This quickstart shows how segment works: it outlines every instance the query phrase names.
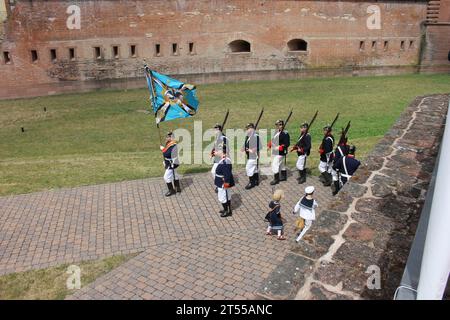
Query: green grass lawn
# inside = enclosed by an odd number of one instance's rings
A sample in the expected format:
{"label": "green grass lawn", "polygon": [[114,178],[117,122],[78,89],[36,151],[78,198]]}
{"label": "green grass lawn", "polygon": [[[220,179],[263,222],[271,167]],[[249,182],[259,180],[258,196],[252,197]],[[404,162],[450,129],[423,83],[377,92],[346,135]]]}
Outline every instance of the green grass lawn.
{"label": "green grass lawn", "polygon": [[[0,276],[0,300],[61,300],[71,294],[75,293],[76,289],[67,289],[67,279],[71,276],[67,272],[69,264],[65,264],[59,266],[50,268],[9,274]],[[118,255],[99,260],[86,261],[75,264],[81,269],[80,278],[81,288],[89,284],[99,277],[109,272],[138,254],[130,254],[128,255]]]}
{"label": "green grass lawn", "polygon": [[[100,91],[88,93],[4,101],[0,101],[0,195],[18,194],[55,188],[68,187],[142,178],[161,175],[163,171],[158,136],[153,117],[143,112],[148,106],[148,90],[141,89],[124,91]],[[357,155],[362,159],[391,126],[414,97],[425,94],[450,92],[450,75],[419,75],[399,76],[366,77],[244,82],[198,86],[198,93],[201,103],[199,112],[193,119],[177,120],[161,124],[163,130],[180,127],[193,131],[193,120],[202,120],[205,129],[222,120],[225,109],[231,109],[227,128],[242,128],[248,121],[255,121],[261,107],[266,107],[260,128],[272,128],[276,119],[285,118],[291,108],[295,110],[288,127],[294,140],[298,137],[297,128],[300,123],[311,118],[315,111],[319,109],[319,115],[312,131],[314,145],[310,165],[316,167],[318,159],[317,147],[321,136],[321,127],[340,112],[341,116],[336,128],[344,126],[349,119],[353,122],[350,131],[350,142],[358,145]],[[198,172],[210,167],[204,166],[182,166],[181,172]],[[288,163],[293,166],[296,157],[291,153]],[[25,127],[25,133],[21,133],[21,127]]]}

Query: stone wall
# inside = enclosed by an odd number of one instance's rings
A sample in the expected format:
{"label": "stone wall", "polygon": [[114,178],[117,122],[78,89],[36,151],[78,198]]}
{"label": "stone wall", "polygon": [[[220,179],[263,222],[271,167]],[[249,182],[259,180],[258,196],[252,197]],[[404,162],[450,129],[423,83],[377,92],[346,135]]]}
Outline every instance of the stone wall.
{"label": "stone wall", "polygon": [[[221,72],[183,75],[172,75],[177,79],[198,85],[202,84],[262,80],[293,79],[300,79],[318,77],[357,76],[395,75],[415,73],[440,73],[450,71],[448,68],[439,66],[385,66],[381,67],[357,67],[335,68],[314,68],[299,70],[279,70],[236,72]],[[18,92],[17,87],[0,87],[0,99],[9,99],[50,95],[80,92],[86,92],[94,90],[103,89],[125,90],[132,89],[145,88],[147,84],[144,77],[138,77],[134,78],[93,80],[85,81],[61,81],[54,83],[50,83],[36,84],[32,86],[23,87]]]}
{"label": "stone wall", "polygon": [[[443,132],[449,101],[449,95],[432,95],[415,99],[365,160],[351,181],[344,186],[333,203],[319,213],[317,219],[301,243],[292,245],[291,252],[269,277],[259,291],[259,295],[264,298],[277,299],[392,299],[401,279],[415,233],[438,152]],[[381,289],[368,289],[367,282],[372,267],[379,268],[381,277]]]}
{"label": "stone wall", "polygon": [[[4,40],[0,44],[0,98],[21,95],[27,88],[43,85],[54,89],[48,91],[60,93],[68,86],[81,90],[92,86],[92,82],[116,79],[131,79],[142,76],[143,59],[153,68],[165,73],[175,75],[223,74],[224,81],[235,81],[249,73],[271,72],[281,78],[289,74],[281,71],[300,71],[313,74],[319,69],[350,70],[361,68],[379,68],[385,72],[400,66],[407,68],[418,65],[427,11],[427,1],[360,1],[216,0],[134,0],[128,1],[90,0],[74,2],[80,7],[80,28],[69,29],[67,23],[73,1],[17,0],[5,24]],[[367,27],[374,14],[370,8],[374,4],[380,9],[381,29]],[[236,40],[247,41],[250,45],[250,52],[232,52],[231,43]],[[291,47],[290,40],[305,40],[307,47]],[[8,52],[11,58],[7,63],[3,52]]]}

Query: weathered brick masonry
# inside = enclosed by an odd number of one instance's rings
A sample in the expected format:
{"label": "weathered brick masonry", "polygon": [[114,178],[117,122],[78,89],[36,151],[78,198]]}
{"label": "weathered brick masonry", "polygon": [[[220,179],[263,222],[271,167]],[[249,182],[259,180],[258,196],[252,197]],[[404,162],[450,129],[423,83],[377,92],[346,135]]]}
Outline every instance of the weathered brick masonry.
{"label": "weathered brick masonry", "polygon": [[[380,74],[418,71],[449,70],[450,66],[447,56],[449,49],[449,0],[431,1],[349,1],[221,0],[146,0],[88,0],[80,1],[0,0],[4,7],[0,7],[0,19],[4,21],[0,31],[0,98],[86,90],[104,87],[133,87],[145,84],[134,79],[142,77],[142,67],[144,59],[154,68],[166,73],[180,75],[185,78],[209,82],[248,79],[266,79],[268,74],[273,78],[293,78],[304,76],[347,74]],[[422,58],[424,63],[418,68]]]}

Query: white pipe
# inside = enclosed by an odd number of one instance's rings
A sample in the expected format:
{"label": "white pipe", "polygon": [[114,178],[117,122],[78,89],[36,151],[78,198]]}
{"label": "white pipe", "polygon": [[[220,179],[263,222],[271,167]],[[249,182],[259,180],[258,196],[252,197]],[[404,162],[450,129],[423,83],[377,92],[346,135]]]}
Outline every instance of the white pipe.
{"label": "white pipe", "polygon": [[417,293],[417,300],[441,300],[449,277],[450,269],[450,184],[450,117],[447,117],[445,129],[440,149],[439,165],[437,169],[436,183],[431,207],[430,218],[427,231]]}

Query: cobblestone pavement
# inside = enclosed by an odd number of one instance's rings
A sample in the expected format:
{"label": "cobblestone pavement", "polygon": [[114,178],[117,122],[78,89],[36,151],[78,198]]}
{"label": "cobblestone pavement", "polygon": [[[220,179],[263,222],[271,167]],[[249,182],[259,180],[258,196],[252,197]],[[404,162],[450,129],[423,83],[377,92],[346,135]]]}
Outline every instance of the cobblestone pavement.
{"label": "cobblestone pavement", "polygon": [[[262,181],[260,186],[248,191],[243,189],[248,179],[241,173],[237,174],[238,185],[232,190],[233,216],[225,219],[219,217],[219,206],[210,173],[183,176],[182,181],[183,193],[168,198],[164,198],[165,186],[161,178],[148,179],[66,189],[0,198],[0,275],[10,273],[105,257],[113,255],[136,252],[141,254],[77,292],[72,298],[141,298],[148,299],[185,298],[252,298],[255,291],[293,244],[294,237],[292,208],[303,192],[305,185],[298,185],[293,175],[276,187],[286,190],[286,196],[281,209],[288,221],[286,229],[287,241],[279,241],[274,237],[266,236],[264,218],[273,188],[269,185],[270,177]],[[323,188],[316,177],[308,178],[308,183],[317,187],[316,198],[324,208],[331,199],[330,190]]]}

